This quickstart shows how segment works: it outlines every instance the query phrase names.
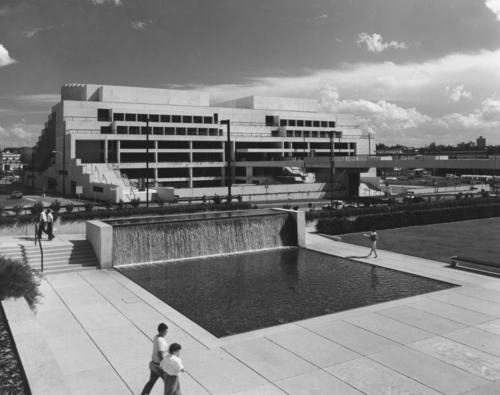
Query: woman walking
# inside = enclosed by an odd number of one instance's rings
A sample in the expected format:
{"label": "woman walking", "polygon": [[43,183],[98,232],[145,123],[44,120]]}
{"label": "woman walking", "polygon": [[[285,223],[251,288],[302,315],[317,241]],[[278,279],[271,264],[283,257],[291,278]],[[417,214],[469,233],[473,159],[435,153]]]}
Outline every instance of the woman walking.
{"label": "woman walking", "polygon": [[364,236],[370,239],[371,243],[371,248],[370,252],[367,257],[370,257],[372,253],[374,254],[374,258],[376,258],[378,257],[376,248],[377,246],[377,234],[375,230],[374,229],[368,234],[364,234]]}

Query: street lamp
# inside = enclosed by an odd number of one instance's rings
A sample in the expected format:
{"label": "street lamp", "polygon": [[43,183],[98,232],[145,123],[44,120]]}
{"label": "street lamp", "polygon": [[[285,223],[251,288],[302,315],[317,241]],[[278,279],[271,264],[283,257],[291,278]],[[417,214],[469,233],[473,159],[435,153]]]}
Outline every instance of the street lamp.
{"label": "street lamp", "polygon": [[329,136],[330,138],[330,205],[332,209],[333,207],[333,191],[334,171],[334,131],[331,131]]}
{"label": "street lamp", "polygon": [[227,119],[225,120],[221,120],[220,123],[227,126],[227,131],[226,154],[227,165],[226,172],[226,182],[228,189],[228,202],[231,202],[232,198],[231,188],[232,186],[232,176],[231,149],[230,126],[230,121],[231,120]]}
{"label": "street lamp", "polygon": [[146,207],[149,207],[149,124],[150,120],[149,115],[146,119]]}

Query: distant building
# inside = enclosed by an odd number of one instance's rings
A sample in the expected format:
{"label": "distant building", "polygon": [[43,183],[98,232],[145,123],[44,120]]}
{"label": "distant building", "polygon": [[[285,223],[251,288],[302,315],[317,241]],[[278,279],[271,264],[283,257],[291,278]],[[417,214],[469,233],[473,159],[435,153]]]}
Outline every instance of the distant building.
{"label": "distant building", "polygon": [[482,136],[481,136],[477,138],[476,143],[477,147],[481,149],[487,148],[486,147],[486,139]]}
{"label": "distant building", "polygon": [[[318,101],[307,99],[251,96],[213,105],[209,103],[209,94],[204,92],[86,84],[67,84],[61,88],[61,101],[53,107],[33,153],[34,172],[32,176],[37,187],[73,195],[79,191],[84,196],[95,196],[104,200],[106,191],[118,191],[112,198],[127,200],[133,196],[137,196],[135,188],[141,190],[147,178],[151,187],[171,187],[183,189],[224,187],[227,182],[228,160],[230,155],[232,184],[264,184],[267,177],[281,177],[283,167],[304,167],[304,159],[313,157],[346,156],[367,155],[370,142],[352,117],[321,111]],[[147,143],[150,155],[146,159]]]}
{"label": "distant building", "polygon": [[0,152],[0,161],[1,171],[4,172],[17,170],[23,168],[23,165],[20,159],[21,155],[18,153],[11,152],[7,150],[3,150],[5,151]]}

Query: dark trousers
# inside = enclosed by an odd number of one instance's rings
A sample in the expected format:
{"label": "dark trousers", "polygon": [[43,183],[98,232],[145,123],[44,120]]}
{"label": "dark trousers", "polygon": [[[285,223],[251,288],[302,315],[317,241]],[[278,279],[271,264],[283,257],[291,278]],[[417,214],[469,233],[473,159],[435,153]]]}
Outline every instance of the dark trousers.
{"label": "dark trousers", "polygon": [[151,369],[150,372],[150,376],[149,380],[146,384],[141,393],[141,395],[146,395],[150,393],[153,387],[156,382],[162,375],[159,366],[155,370]]}
{"label": "dark trousers", "polygon": [[47,233],[46,228],[45,230],[46,222],[42,221],[40,221],[38,227],[38,239],[41,239],[42,237],[42,232],[43,232]]}
{"label": "dark trousers", "polygon": [[46,233],[48,234],[49,238],[49,239],[53,239],[54,238],[53,231],[53,222],[47,222],[47,229]]}

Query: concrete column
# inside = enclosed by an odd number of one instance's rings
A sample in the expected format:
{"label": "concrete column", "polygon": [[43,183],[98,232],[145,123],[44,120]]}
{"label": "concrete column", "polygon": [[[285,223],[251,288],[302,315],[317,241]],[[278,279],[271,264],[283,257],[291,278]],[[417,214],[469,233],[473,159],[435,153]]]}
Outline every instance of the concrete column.
{"label": "concrete column", "polygon": [[192,163],[193,161],[193,141],[189,141],[189,162]]}
{"label": "concrete column", "polygon": [[188,168],[189,172],[189,176],[188,185],[189,188],[193,188],[193,168],[191,167]]}
{"label": "concrete column", "polygon": [[226,167],[222,167],[221,170],[221,186],[226,186]]}
{"label": "concrete column", "polygon": [[117,154],[116,163],[120,163],[121,149],[121,141],[119,140],[117,140]]}
{"label": "concrete column", "polygon": [[247,166],[246,169],[246,182],[249,183],[251,182],[251,178],[253,177],[253,168],[249,166]]}
{"label": "concrete column", "polygon": [[105,139],[104,142],[104,163],[108,163],[108,139]]}

